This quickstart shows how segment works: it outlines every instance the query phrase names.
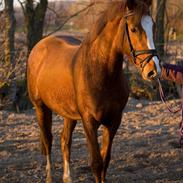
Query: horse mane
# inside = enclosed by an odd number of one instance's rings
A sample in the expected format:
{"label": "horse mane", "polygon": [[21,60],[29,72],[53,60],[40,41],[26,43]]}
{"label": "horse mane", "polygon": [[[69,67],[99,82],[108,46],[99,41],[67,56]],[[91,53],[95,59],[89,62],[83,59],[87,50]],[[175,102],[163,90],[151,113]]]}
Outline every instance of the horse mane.
{"label": "horse mane", "polygon": [[[85,43],[87,43],[89,44],[96,40],[96,39],[100,34],[105,27],[108,22],[111,21],[117,17],[120,19],[124,17],[126,12],[125,11],[127,5],[126,0],[122,0],[122,1],[113,2],[108,4],[107,8],[101,14],[90,32],[89,31],[85,39]],[[135,21],[137,22],[141,20],[141,18],[144,14],[148,14],[148,5],[147,1],[146,3],[142,0],[137,0],[136,3],[136,7],[133,12],[135,13]]]}

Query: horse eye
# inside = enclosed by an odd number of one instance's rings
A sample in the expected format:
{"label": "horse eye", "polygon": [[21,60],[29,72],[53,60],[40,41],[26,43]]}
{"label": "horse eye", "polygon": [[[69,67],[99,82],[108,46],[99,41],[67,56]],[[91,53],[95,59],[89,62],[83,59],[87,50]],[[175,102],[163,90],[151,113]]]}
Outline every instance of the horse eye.
{"label": "horse eye", "polygon": [[131,31],[132,32],[134,33],[138,30],[136,28],[132,28]]}

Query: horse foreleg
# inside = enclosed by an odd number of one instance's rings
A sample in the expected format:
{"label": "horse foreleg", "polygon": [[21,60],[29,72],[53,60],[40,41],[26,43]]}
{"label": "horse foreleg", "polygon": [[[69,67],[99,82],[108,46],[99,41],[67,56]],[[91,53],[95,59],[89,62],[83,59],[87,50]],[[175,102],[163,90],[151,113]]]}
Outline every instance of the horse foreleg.
{"label": "horse foreleg", "polygon": [[102,177],[102,183],[106,182],[105,181],[106,174],[107,170],[111,157],[111,150],[113,139],[115,135],[120,124],[121,118],[118,120],[116,120],[111,123],[113,125],[109,126],[104,126],[103,130],[103,134],[102,145],[101,154],[103,162]]}
{"label": "horse foreleg", "polygon": [[103,165],[102,160],[100,152],[100,150],[97,137],[97,131],[99,126],[99,122],[98,122],[91,117],[88,117],[83,119],[83,124],[85,132],[87,139],[88,147],[90,154],[90,162],[92,171],[95,178],[96,183],[101,183],[101,179],[102,163]]}
{"label": "horse foreleg", "polygon": [[61,137],[61,146],[63,157],[64,170],[63,181],[65,183],[72,183],[72,181],[70,173],[70,151],[72,140],[72,133],[76,125],[77,121],[66,118],[64,120],[64,125]]}
{"label": "horse foreleg", "polygon": [[40,128],[41,146],[42,153],[47,157],[46,174],[46,183],[52,183],[52,179],[51,164],[51,155],[52,137],[51,131],[52,119],[52,113],[50,109],[42,103],[38,105],[35,105],[36,112],[37,116],[38,123]]}

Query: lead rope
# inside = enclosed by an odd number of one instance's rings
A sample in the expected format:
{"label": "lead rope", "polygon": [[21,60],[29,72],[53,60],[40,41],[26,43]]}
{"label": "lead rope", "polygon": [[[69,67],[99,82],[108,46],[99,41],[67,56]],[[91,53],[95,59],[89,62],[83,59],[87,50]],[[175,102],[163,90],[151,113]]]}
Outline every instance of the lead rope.
{"label": "lead rope", "polygon": [[183,95],[183,86],[181,89],[181,103],[182,109],[181,114],[182,112],[182,118],[180,124],[180,145],[183,146],[183,97],[182,99]]}
{"label": "lead rope", "polygon": [[182,86],[181,93],[181,104],[179,108],[177,109],[172,109],[167,103],[165,99],[165,97],[162,87],[161,83],[159,79],[156,80],[158,80],[159,88],[160,97],[162,101],[166,106],[169,112],[174,114],[181,111],[182,115],[182,118],[180,124],[180,141],[179,141],[181,146],[183,146],[183,88]]}

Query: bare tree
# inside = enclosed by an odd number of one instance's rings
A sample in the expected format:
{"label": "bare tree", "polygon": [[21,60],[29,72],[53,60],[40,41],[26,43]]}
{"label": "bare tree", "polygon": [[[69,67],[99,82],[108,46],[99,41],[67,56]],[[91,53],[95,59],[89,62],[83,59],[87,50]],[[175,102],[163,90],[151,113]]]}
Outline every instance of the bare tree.
{"label": "bare tree", "polygon": [[28,52],[30,52],[30,51],[37,42],[42,38],[43,34],[44,21],[47,8],[48,2],[48,0],[41,0],[38,2],[33,1],[35,0],[27,0],[24,2],[19,1],[22,7],[25,19],[26,27],[27,38],[27,42]]}
{"label": "bare tree", "polygon": [[13,63],[14,59],[14,39],[15,25],[15,21],[13,5],[13,1],[5,0],[5,36],[4,34],[5,38],[4,46],[5,56],[5,62],[8,63]]}
{"label": "bare tree", "polygon": [[0,10],[1,12],[4,8],[4,0],[0,0]]}
{"label": "bare tree", "polygon": [[90,4],[86,3],[88,4],[86,5],[82,8],[81,8],[72,14],[66,17],[65,18],[57,28],[53,31],[47,34],[46,36],[49,36],[55,33],[63,28],[65,24],[69,22],[69,21],[75,17],[79,16],[80,15],[84,12],[88,11],[92,6],[94,6],[95,3],[88,3]]}
{"label": "bare tree", "polygon": [[157,8],[157,1],[159,0],[153,0],[152,3],[151,10],[153,11],[151,11],[153,19],[156,20]]}
{"label": "bare tree", "polygon": [[160,58],[163,58],[164,56],[164,49],[165,37],[164,28],[165,24],[164,22],[165,20],[166,0],[159,0],[155,3],[157,3],[156,12],[156,19],[157,29],[156,44],[158,52],[160,56]]}
{"label": "bare tree", "polygon": [[[15,25],[15,21],[13,3],[15,1],[11,0],[5,0],[5,7],[4,11],[5,15],[5,23],[4,40],[4,65],[5,65],[10,68],[13,68],[15,64],[15,60],[14,58],[15,54],[14,41]],[[10,91],[10,98],[14,105],[16,102],[16,81],[14,80],[15,76],[15,73],[13,72],[11,72],[11,75],[9,76],[11,79],[11,81],[10,86],[11,84]]]}

